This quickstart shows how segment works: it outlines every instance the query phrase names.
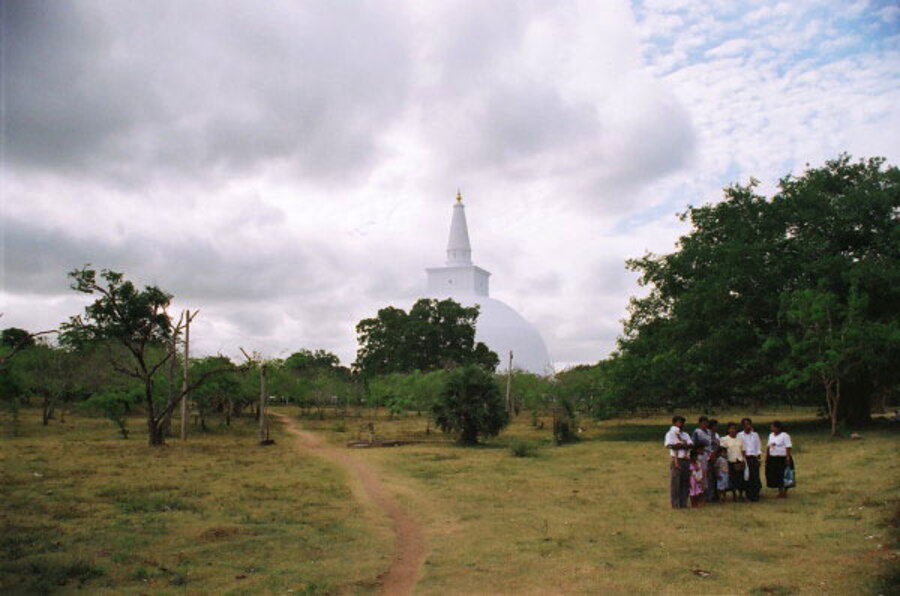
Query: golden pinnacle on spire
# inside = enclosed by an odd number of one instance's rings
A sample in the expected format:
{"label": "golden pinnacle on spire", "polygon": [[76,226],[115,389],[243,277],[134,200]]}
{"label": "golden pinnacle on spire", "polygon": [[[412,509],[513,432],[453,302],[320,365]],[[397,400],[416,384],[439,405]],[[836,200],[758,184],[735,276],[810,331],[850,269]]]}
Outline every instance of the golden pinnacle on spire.
{"label": "golden pinnacle on spire", "polygon": [[461,203],[462,199],[461,195],[461,191],[458,189],[456,200],[459,203]]}

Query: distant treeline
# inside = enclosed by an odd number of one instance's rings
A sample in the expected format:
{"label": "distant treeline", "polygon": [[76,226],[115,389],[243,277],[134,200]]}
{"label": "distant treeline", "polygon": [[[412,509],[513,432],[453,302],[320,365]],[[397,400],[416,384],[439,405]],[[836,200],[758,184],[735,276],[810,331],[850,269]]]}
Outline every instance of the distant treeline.
{"label": "distant treeline", "polygon": [[[721,203],[688,208],[680,217],[692,227],[670,255],[647,254],[627,263],[648,291],[643,298],[632,298],[616,351],[607,359],[545,378],[517,371],[509,378],[509,406],[534,412],[555,410],[601,418],[650,409],[742,407],[749,410],[772,405],[819,405],[837,433],[840,423],[862,423],[896,397],[900,374],[900,170],[877,158],[855,162],[845,155],[797,176],[785,175],[771,199],[756,193],[757,182],[726,187]],[[124,415],[138,406],[147,411],[152,444],[161,444],[181,393],[184,362],[174,345],[184,328],[167,313],[172,296],[152,286],[140,291],[116,272],[85,269],[72,272],[73,288],[98,297],[83,314],[64,323],[56,343],[14,327],[3,330],[0,344],[0,404],[12,411],[28,399],[41,403],[45,421],[75,406],[102,412],[124,427]],[[191,359],[187,365],[193,418],[203,428],[213,416],[225,423],[258,405],[261,365],[266,365],[268,395],[307,408],[371,406],[388,408],[391,412],[428,411],[444,385],[448,370],[471,365],[494,373],[500,360],[484,344],[475,341],[478,311],[449,300],[422,299],[407,312],[391,306],[356,325],[360,347],[353,367],[343,367],[334,353],[302,349],[285,359],[237,363],[220,356]],[[502,390],[507,386],[506,374],[494,377]]]}

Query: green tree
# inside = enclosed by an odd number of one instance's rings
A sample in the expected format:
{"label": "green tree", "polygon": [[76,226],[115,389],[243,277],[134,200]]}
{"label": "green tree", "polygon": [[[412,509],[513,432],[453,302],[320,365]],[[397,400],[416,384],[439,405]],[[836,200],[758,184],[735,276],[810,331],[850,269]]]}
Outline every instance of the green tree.
{"label": "green tree", "polygon": [[15,433],[18,429],[18,414],[22,400],[25,396],[25,385],[18,371],[9,366],[0,367],[0,405],[12,418],[12,427]]}
{"label": "green tree", "polygon": [[285,368],[296,374],[301,375],[323,370],[334,371],[339,371],[345,374],[349,374],[349,369],[340,366],[340,360],[337,355],[322,349],[318,349],[314,351],[306,349],[301,349],[285,359],[283,364]]}
{"label": "green tree", "polygon": [[510,394],[517,412],[521,407],[534,411],[543,409],[547,406],[549,397],[553,392],[553,386],[552,377],[546,377],[517,369],[513,369],[510,379],[507,373],[496,374],[496,380],[501,387],[505,388],[507,380],[511,380],[510,387]]}
{"label": "green tree", "polygon": [[[168,346],[170,338],[181,331],[167,312],[173,297],[156,286],[147,286],[141,291],[121,273],[105,269],[101,271],[99,281],[96,270],[87,267],[69,272],[72,290],[99,297],[85,308],[84,315],[75,316],[62,325],[62,342],[71,346],[100,345],[109,348],[109,361],[115,370],[140,382],[143,389],[143,403],[147,419],[148,440],[151,447],[165,444],[165,422],[169,413],[178,405],[183,394],[193,390],[218,371],[207,371],[180,392],[168,393],[156,386],[163,384],[163,368],[174,355]],[[113,345],[121,346],[127,359],[118,357]]]}
{"label": "green tree", "polygon": [[773,366],[778,356],[760,351],[763,342],[776,328],[779,303],[778,296],[791,264],[778,259],[778,245],[784,234],[770,202],[754,192],[755,181],[745,187],[735,185],[726,189],[723,203],[690,209],[680,217],[691,222],[692,232],[679,240],[679,251],[665,256],[648,255],[629,262],[629,268],[641,272],[640,284],[651,288],[647,297],[632,300],[620,348],[621,356],[631,361],[617,371],[629,381],[629,397],[632,402],[664,404],[673,406],[745,403],[766,392],[777,382]]}
{"label": "green tree", "polygon": [[115,423],[123,439],[128,439],[129,432],[127,428],[127,416],[141,399],[141,387],[135,387],[130,390],[112,390],[95,393],[81,403],[81,407],[87,410],[100,413]]}
{"label": "green tree", "polygon": [[465,307],[452,300],[419,299],[408,313],[395,307],[389,307],[379,310],[377,317],[362,320],[357,326],[359,348],[354,366],[364,378],[393,373],[407,373],[417,370],[425,372],[453,366],[478,365],[490,371],[494,371],[499,363],[497,355],[481,342],[475,342],[476,323],[479,311],[478,307]]}
{"label": "green tree", "polygon": [[509,416],[498,386],[493,376],[483,368],[475,365],[468,365],[447,372],[443,387],[431,406],[431,413],[436,425],[444,432],[457,434],[459,442],[463,444],[476,444],[480,436],[490,437],[498,435],[509,422]]}
{"label": "green tree", "polygon": [[787,176],[780,183],[781,191],[772,199],[785,219],[785,252],[794,256],[795,270],[784,291],[789,293],[805,289],[825,291],[834,294],[841,305],[849,308],[853,292],[865,299],[855,317],[855,326],[866,327],[866,354],[842,375],[838,418],[853,424],[867,421],[878,397],[884,402],[900,382],[900,370],[895,364],[900,358],[900,350],[892,339],[891,329],[897,327],[900,298],[900,193],[900,169],[886,165],[883,158],[853,161],[846,154],[820,168],[810,169],[800,177]]}
{"label": "green tree", "polygon": [[785,295],[783,310],[788,323],[792,326],[787,338],[790,351],[783,366],[785,371],[783,377],[789,388],[817,382],[823,389],[827,414],[830,420],[832,437],[837,435],[842,393],[842,382],[869,358],[889,345],[895,349],[900,342],[900,329],[896,323],[886,325],[864,319],[869,298],[853,287],[845,303],[838,295],[828,291],[805,289]]}
{"label": "green tree", "polygon": [[617,363],[613,360],[607,360],[591,366],[577,366],[558,373],[556,377],[555,391],[563,404],[570,404],[571,411],[569,416],[574,416],[575,411],[586,413],[597,419],[606,419],[620,414],[623,408],[618,399],[612,379],[613,370]]}
{"label": "green tree", "polygon": [[7,348],[13,349],[19,347],[28,347],[34,345],[35,341],[34,335],[23,329],[11,327],[3,330],[0,334],[0,345]]}
{"label": "green tree", "polygon": [[[208,431],[206,423],[209,416],[216,412],[223,412],[226,424],[230,426],[230,420],[233,407],[232,402],[235,396],[239,394],[240,390],[239,372],[237,367],[227,358],[223,356],[212,356],[191,361],[188,370],[190,382],[195,382],[206,374],[207,378],[205,382],[199,385],[191,393],[191,398],[196,406],[201,430]],[[209,374],[212,370],[213,376]]]}
{"label": "green tree", "polygon": [[888,395],[899,382],[897,367],[888,364],[900,356],[889,332],[897,323],[896,305],[900,300],[900,171],[877,158],[853,163],[846,155],[797,176],[784,177],[771,201],[755,193],[756,182],[728,187],[722,203],[689,208],[681,217],[692,225],[690,232],[679,240],[677,251],[667,255],[648,255],[629,262],[649,291],[644,297],[632,299],[618,350],[610,359],[608,391],[625,406],[708,406],[731,404],[754,407],[766,402],[818,401],[818,390],[784,368],[797,369],[799,352],[787,339],[797,339],[799,321],[788,316],[792,296],[808,289],[831,293],[839,304],[848,305],[852,287],[867,299],[853,319],[858,325],[875,331],[867,341],[870,346],[878,340],[881,349],[862,351],[854,366],[842,367],[838,417],[855,423],[867,419],[874,395]]}
{"label": "green tree", "polygon": [[92,372],[89,367],[90,359],[84,355],[71,350],[52,346],[46,343],[38,343],[23,352],[12,365],[20,371],[23,384],[22,390],[29,398],[34,397],[38,398],[42,411],[42,423],[46,426],[57,408],[86,397],[90,392],[88,388],[88,377]]}
{"label": "green tree", "polygon": [[415,371],[406,374],[396,373],[375,377],[369,381],[369,405],[377,407],[386,407],[394,415],[399,414],[404,411],[428,411],[444,384],[447,371],[443,370],[439,370],[426,373]]}

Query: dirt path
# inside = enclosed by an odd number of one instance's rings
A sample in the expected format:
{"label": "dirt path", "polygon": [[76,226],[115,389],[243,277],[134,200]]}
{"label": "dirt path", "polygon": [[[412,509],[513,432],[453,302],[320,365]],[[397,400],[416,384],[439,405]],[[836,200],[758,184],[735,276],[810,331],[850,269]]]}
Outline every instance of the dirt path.
{"label": "dirt path", "polygon": [[358,479],[360,485],[354,488],[357,498],[370,501],[386,513],[391,520],[395,539],[395,553],[389,569],[378,578],[382,586],[382,593],[393,595],[411,594],[417,582],[420,569],[424,562],[427,552],[424,528],[392,498],[386,492],[384,486],[371,466],[357,459],[344,450],[326,444],[314,433],[301,429],[296,420],[283,414],[271,413],[283,422],[287,431],[296,436],[299,444],[304,448],[322,457],[338,463]]}

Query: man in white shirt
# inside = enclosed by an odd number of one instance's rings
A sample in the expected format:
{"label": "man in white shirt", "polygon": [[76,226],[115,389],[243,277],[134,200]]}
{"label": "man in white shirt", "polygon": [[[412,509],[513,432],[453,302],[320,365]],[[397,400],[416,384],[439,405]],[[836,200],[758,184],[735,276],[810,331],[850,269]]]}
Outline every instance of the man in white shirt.
{"label": "man in white shirt", "polygon": [[670,499],[673,508],[687,508],[689,499],[690,481],[690,451],[693,443],[689,435],[683,429],[685,417],[677,415],[672,418],[672,426],[666,434],[664,444],[668,448],[671,459],[670,474]]}
{"label": "man in white shirt", "polygon": [[743,429],[740,435],[743,440],[749,478],[746,483],[746,491],[749,501],[754,502],[758,501],[761,489],[760,472],[761,442],[758,434],[753,428],[751,418],[743,418],[741,422]]}

